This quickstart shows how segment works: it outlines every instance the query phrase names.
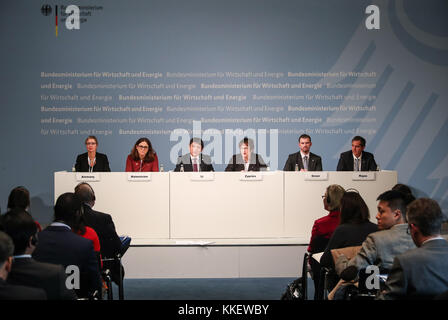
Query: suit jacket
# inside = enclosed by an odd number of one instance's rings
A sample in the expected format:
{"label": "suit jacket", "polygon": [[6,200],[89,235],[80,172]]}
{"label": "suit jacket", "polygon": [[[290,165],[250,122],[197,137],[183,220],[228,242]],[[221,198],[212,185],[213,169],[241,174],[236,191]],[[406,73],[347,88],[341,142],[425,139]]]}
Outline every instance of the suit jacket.
{"label": "suit jacket", "polygon": [[414,298],[432,298],[448,290],[448,242],[443,239],[436,239],[424,243],[421,247],[409,250],[395,258],[386,283],[384,291],[380,294],[379,299],[399,299],[406,298],[410,299]]}
{"label": "suit jacket", "polygon": [[21,285],[44,289],[49,300],[75,300],[77,297],[74,290],[67,289],[65,282],[66,282],[66,276],[64,268],[60,265],[38,262],[31,258],[16,258],[13,263],[11,271],[9,274],[7,281],[12,284]]}
{"label": "suit jacket", "polygon": [[416,247],[411,236],[407,232],[407,224],[398,224],[387,230],[382,230],[369,234],[363,243],[360,251],[354,258],[349,260],[344,256],[340,256],[336,262],[336,270],[339,275],[347,266],[355,266],[359,270],[365,268],[369,265],[377,265],[383,273],[388,273],[392,266],[393,261],[396,256]]}
{"label": "suit jacket", "polygon": [[[98,236],[100,243],[100,247],[102,258],[112,258],[116,257],[118,253],[121,253],[121,241],[116,232],[115,226],[111,216],[108,214],[93,210],[89,205],[83,203],[84,219],[86,225],[94,229]],[[120,266],[106,261],[103,266],[111,270],[113,280],[118,283]]]}
{"label": "suit jacket", "polygon": [[63,226],[49,226],[39,233],[39,241],[32,257],[38,261],[61,265],[65,268],[70,265],[77,265],[81,273],[80,290],[76,290],[78,297],[86,297],[97,289],[100,293],[102,285],[99,270],[99,263],[98,258],[94,251],[92,241],[77,235],[69,229]]}
{"label": "suit jacket", "polygon": [[[300,151],[289,155],[287,160],[283,169],[283,171],[295,171],[295,165],[298,164],[299,166],[299,171],[304,168]],[[310,152],[309,154],[308,167],[308,171],[322,171],[322,162],[321,157],[315,154]]]}
{"label": "suit jacket", "polygon": [[[96,161],[92,171],[95,172],[110,172],[109,162],[106,154],[98,153],[97,151],[96,156]],[[87,152],[77,156],[75,167],[76,172],[89,172],[88,156]]]}
{"label": "suit jacket", "polygon": [[[186,172],[192,172],[193,170],[193,166],[191,162],[191,158],[189,153],[178,158],[178,161],[174,170],[175,172],[179,172],[181,167],[181,164],[183,164],[184,170]],[[200,171],[214,171],[214,169],[212,165],[210,156],[201,153],[200,156],[201,161],[200,164]]]}
{"label": "suit jacket", "polygon": [[18,285],[13,285],[0,278],[0,300],[45,300],[47,299],[45,291],[42,289]]}
{"label": "suit jacket", "polygon": [[[262,157],[258,154],[252,153],[250,157],[250,162],[249,166],[248,171],[262,171],[266,170],[267,166],[264,161]],[[225,171],[244,171],[245,167],[243,158],[241,154],[237,154],[232,156],[232,157],[229,161],[229,163],[226,168]]]}
{"label": "suit jacket", "polygon": [[[336,170],[339,171],[354,171],[354,161],[353,154],[351,150],[341,153]],[[371,153],[363,151],[361,158],[361,171],[377,171],[377,165],[374,158],[374,155]]]}

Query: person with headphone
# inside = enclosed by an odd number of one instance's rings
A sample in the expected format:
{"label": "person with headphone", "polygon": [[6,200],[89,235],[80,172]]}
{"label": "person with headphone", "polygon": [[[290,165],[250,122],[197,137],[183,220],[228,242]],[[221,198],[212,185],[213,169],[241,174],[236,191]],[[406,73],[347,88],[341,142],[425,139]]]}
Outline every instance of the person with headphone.
{"label": "person with headphone", "polygon": [[[334,184],[327,187],[324,195],[322,196],[324,209],[329,212],[326,216],[315,220],[311,233],[311,237],[307,251],[312,255],[314,253],[318,253],[324,251],[334,231],[340,223],[340,202],[345,191],[343,187],[336,184]],[[319,282],[320,265],[315,259],[309,259],[309,263],[312,271],[315,288],[318,288]],[[317,298],[317,289],[315,292],[315,298]]]}
{"label": "person with headphone", "polygon": [[310,242],[307,250],[311,253],[323,252],[333,232],[339,224],[340,218],[340,201],[345,191],[343,187],[336,184],[334,184],[327,187],[324,195],[322,196],[324,209],[330,213],[325,216],[316,220],[315,221],[312,229]]}
{"label": "person with headphone", "polygon": [[14,244],[14,253],[12,266],[8,279],[9,284],[20,285],[43,289],[46,295],[49,300],[73,300],[77,299],[77,295],[73,289],[67,289],[66,284],[66,274],[64,269],[61,265],[39,262],[33,259],[32,255],[38,243],[38,236],[37,227],[32,218],[26,211],[20,208],[16,208],[6,213],[2,218],[1,227],[12,239]]}

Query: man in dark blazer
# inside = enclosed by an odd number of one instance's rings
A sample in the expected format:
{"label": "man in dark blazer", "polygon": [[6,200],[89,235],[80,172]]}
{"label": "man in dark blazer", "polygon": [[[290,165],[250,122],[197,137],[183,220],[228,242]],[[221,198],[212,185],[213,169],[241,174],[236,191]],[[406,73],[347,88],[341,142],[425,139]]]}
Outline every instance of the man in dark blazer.
{"label": "man in dark blazer", "polygon": [[58,197],[54,209],[54,222],[49,226],[39,233],[39,241],[32,257],[38,261],[56,264],[61,264],[65,268],[72,265],[78,267],[80,272],[80,288],[76,290],[78,297],[91,297],[96,291],[101,294],[102,286],[101,278],[99,270],[99,263],[98,258],[93,249],[93,242],[76,234],[71,230],[71,226],[75,224],[80,215],[81,207],[81,202],[74,193],[64,193]]}
{"label": "man in dark blazer", "polygon": [[97,152],[98,141],[95,136],[88,136],[85,141],[87,152],[77,156],[75,167],[76,172],[110,172],[109,162],[107,156],[107,155]]}
{"label": "man in dark blazer", "polygon": [[[366,141],[363,137],[359,136],[355,136],[352,140],[352,150],[341,153],[336,170],[339,171],[377,171],[377,165],[375,161],[373,153],[365,152],[364,150],[366,145]],[[355,166],[356,162],[358,165],[358,169],[356,170]]]}
{"label": "man in dark blazer", "polygon": [[10,272],[11,273],[14,248],[14,245],[12,240],[7,234],[0,230],[0,300],[46,300],[46,296],[45,291],[41,289],[18,285],[12,285],[6,281]]}
{"label": "man in dark blazer", "polygon": [[443,214],[437,202],[428,198],[421,198],[412,202],[407,208],[407,216],[409,232],[417,248],[405,252],[395,257],[393,264],[388,276],[384,289],[378,297],[380,299],[432,299],[436,296],[448,291],[448,242],[440,235],[442,223],[444,219]]}
{"label": "man in dark blazer", "polygon": [[228,164],[225,171],[257,171],[266,170],[267,166],[260,155],[253,152],[254,150],[254,141],[246,137],[239,142],[240,154],[233,155]]}
{"label": "man in dark blazer", "polygon": [[14,209],[4,215],[2,222],[2,228],[12,239],[14,243],[14,258],[11,271],[8,278],[8,282],[12,284],[21,285],[38,288],[45,290],[48,300],[75,300],[77,297],[73,289],[68,289],[66,285],[66,274],[64,268],[60,265],[45,263],[34,260],[31,256],[36,247],[38,240],[37,227],[32,218],[27,212],[22,209]]}
{"label": "man in dark blazer", "polygon": [[322,171],[322,162],[321,157],[309,151],[312,145],[311,138],[308,134],[303,134],[299,137],[298,144],[300,151],[289,155],[287,160],[284,166],[283,171],[296,171],[296,166],[298,171]]}
{"label": "man in dark blazer", "polygon": [[[122,243],[116,232],[115,226],[113,221],[111,215],[93,210],[93,206],[95,205],[96,197],[93,188],[88,183],[82,182],[75,187],[75,193],[83,204],[83,217],[86,225],[94,229],[99,237],[101,255],[103,259],[113,259],[119,254],[123,255],[127,248],[122,248]],[[111,261],[103,263],[103,268],[107,268],[111,270],[112,280],[118,284],[119,280],[120,265]],[[124,275],[124,271],[122,268],[122,278]]]}
{"label": "man in dark blazer", "polygon": [[181,171],[181,167],[185,172],[204,171],[214,171],[213,165],[212,165],[210,156],[203,154],[202,155],[202,151],[204,146],[202,139],[198,138],[191,138],[189,145],[190,153],[184,155],[179,157],[174,171],[177,172]]}

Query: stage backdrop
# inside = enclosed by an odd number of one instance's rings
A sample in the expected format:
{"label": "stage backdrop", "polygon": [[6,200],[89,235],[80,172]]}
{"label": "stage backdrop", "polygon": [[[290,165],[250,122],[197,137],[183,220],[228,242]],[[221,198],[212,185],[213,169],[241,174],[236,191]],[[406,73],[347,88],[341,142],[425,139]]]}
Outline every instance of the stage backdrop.
{"label": "stage backdrop", "polygon": [[63,170],[71,170],[77,154],[85,152],[84,140],[90,134],[99,138],[99,152],[108,154],[112,171],[124,171],[126,157],[138,137],[149,137],[165,170],[173,170],[177,156],[187,151],[188,140],[193,134],[202,136],[206,145],[205,152],[212,154],[215,170],[223,170],[244,134],[256,139],[257,150],[269,164],[271,170],[282,169],[289,153],[298,152],[297,141],[300,134],[307,133],[312,137],[312,152],[322,156],[324,170],[335,170],[340,153],[350,149],[352,136],[361,135],[367,139],[366,150],[374,153],[381,170],[397,170],[400,183],[410,184],[417,196],[435,197],[447,211],[448,199],[448,6],[446,1],[276,0],[189,0],[27,1],[3,0],[0,24],[1,42],[1,112],[0,207],[5,212],[8,193],[16,185],[25,185],[32,194],[32,214],[44,224],[52,220],[53,172]]}

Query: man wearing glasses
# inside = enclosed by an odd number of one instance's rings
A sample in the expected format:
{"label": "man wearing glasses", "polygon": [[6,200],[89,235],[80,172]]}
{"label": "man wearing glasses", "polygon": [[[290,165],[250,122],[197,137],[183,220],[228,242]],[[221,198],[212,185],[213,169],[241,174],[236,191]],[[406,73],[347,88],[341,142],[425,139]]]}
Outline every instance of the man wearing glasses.
{"label": "man wearing glasses", "polygon": [[395,257],[391,271],[385,285],[385,289],[381,293],[378,299],[399,299],[408,298],[431,299],[440,294],[448,290],[448,242],[440,236],[440,232],[444,217],[440,207],[436,201],[428,198],[422,198],[414,201],[409,205],[407,209],[408,231],[417,247],[402,254]]}
{"label": "man wearing glasses", "polygon": [[407,225],[406,220],[406,207],[411,201],[415,199],[412,195],[407,195],[397,191],[390,190],[381,194],[377,199],[379,201],[377,206],[378,212],[376,216],[379,231],[370,234],[363,243],[361,248],[358,254],[349,260],[343,255],[339,256],[335,265],[337,273],[341,276],[344,271],[345,280],[352,280],[347,278],[347,274],[351,273],[355,277],[358,271],[370,265],[374,265],[378,266],[381,274],[387,274],[392,266],[394,257],[410,249],[415,248],[412,238],[406,232]]}

